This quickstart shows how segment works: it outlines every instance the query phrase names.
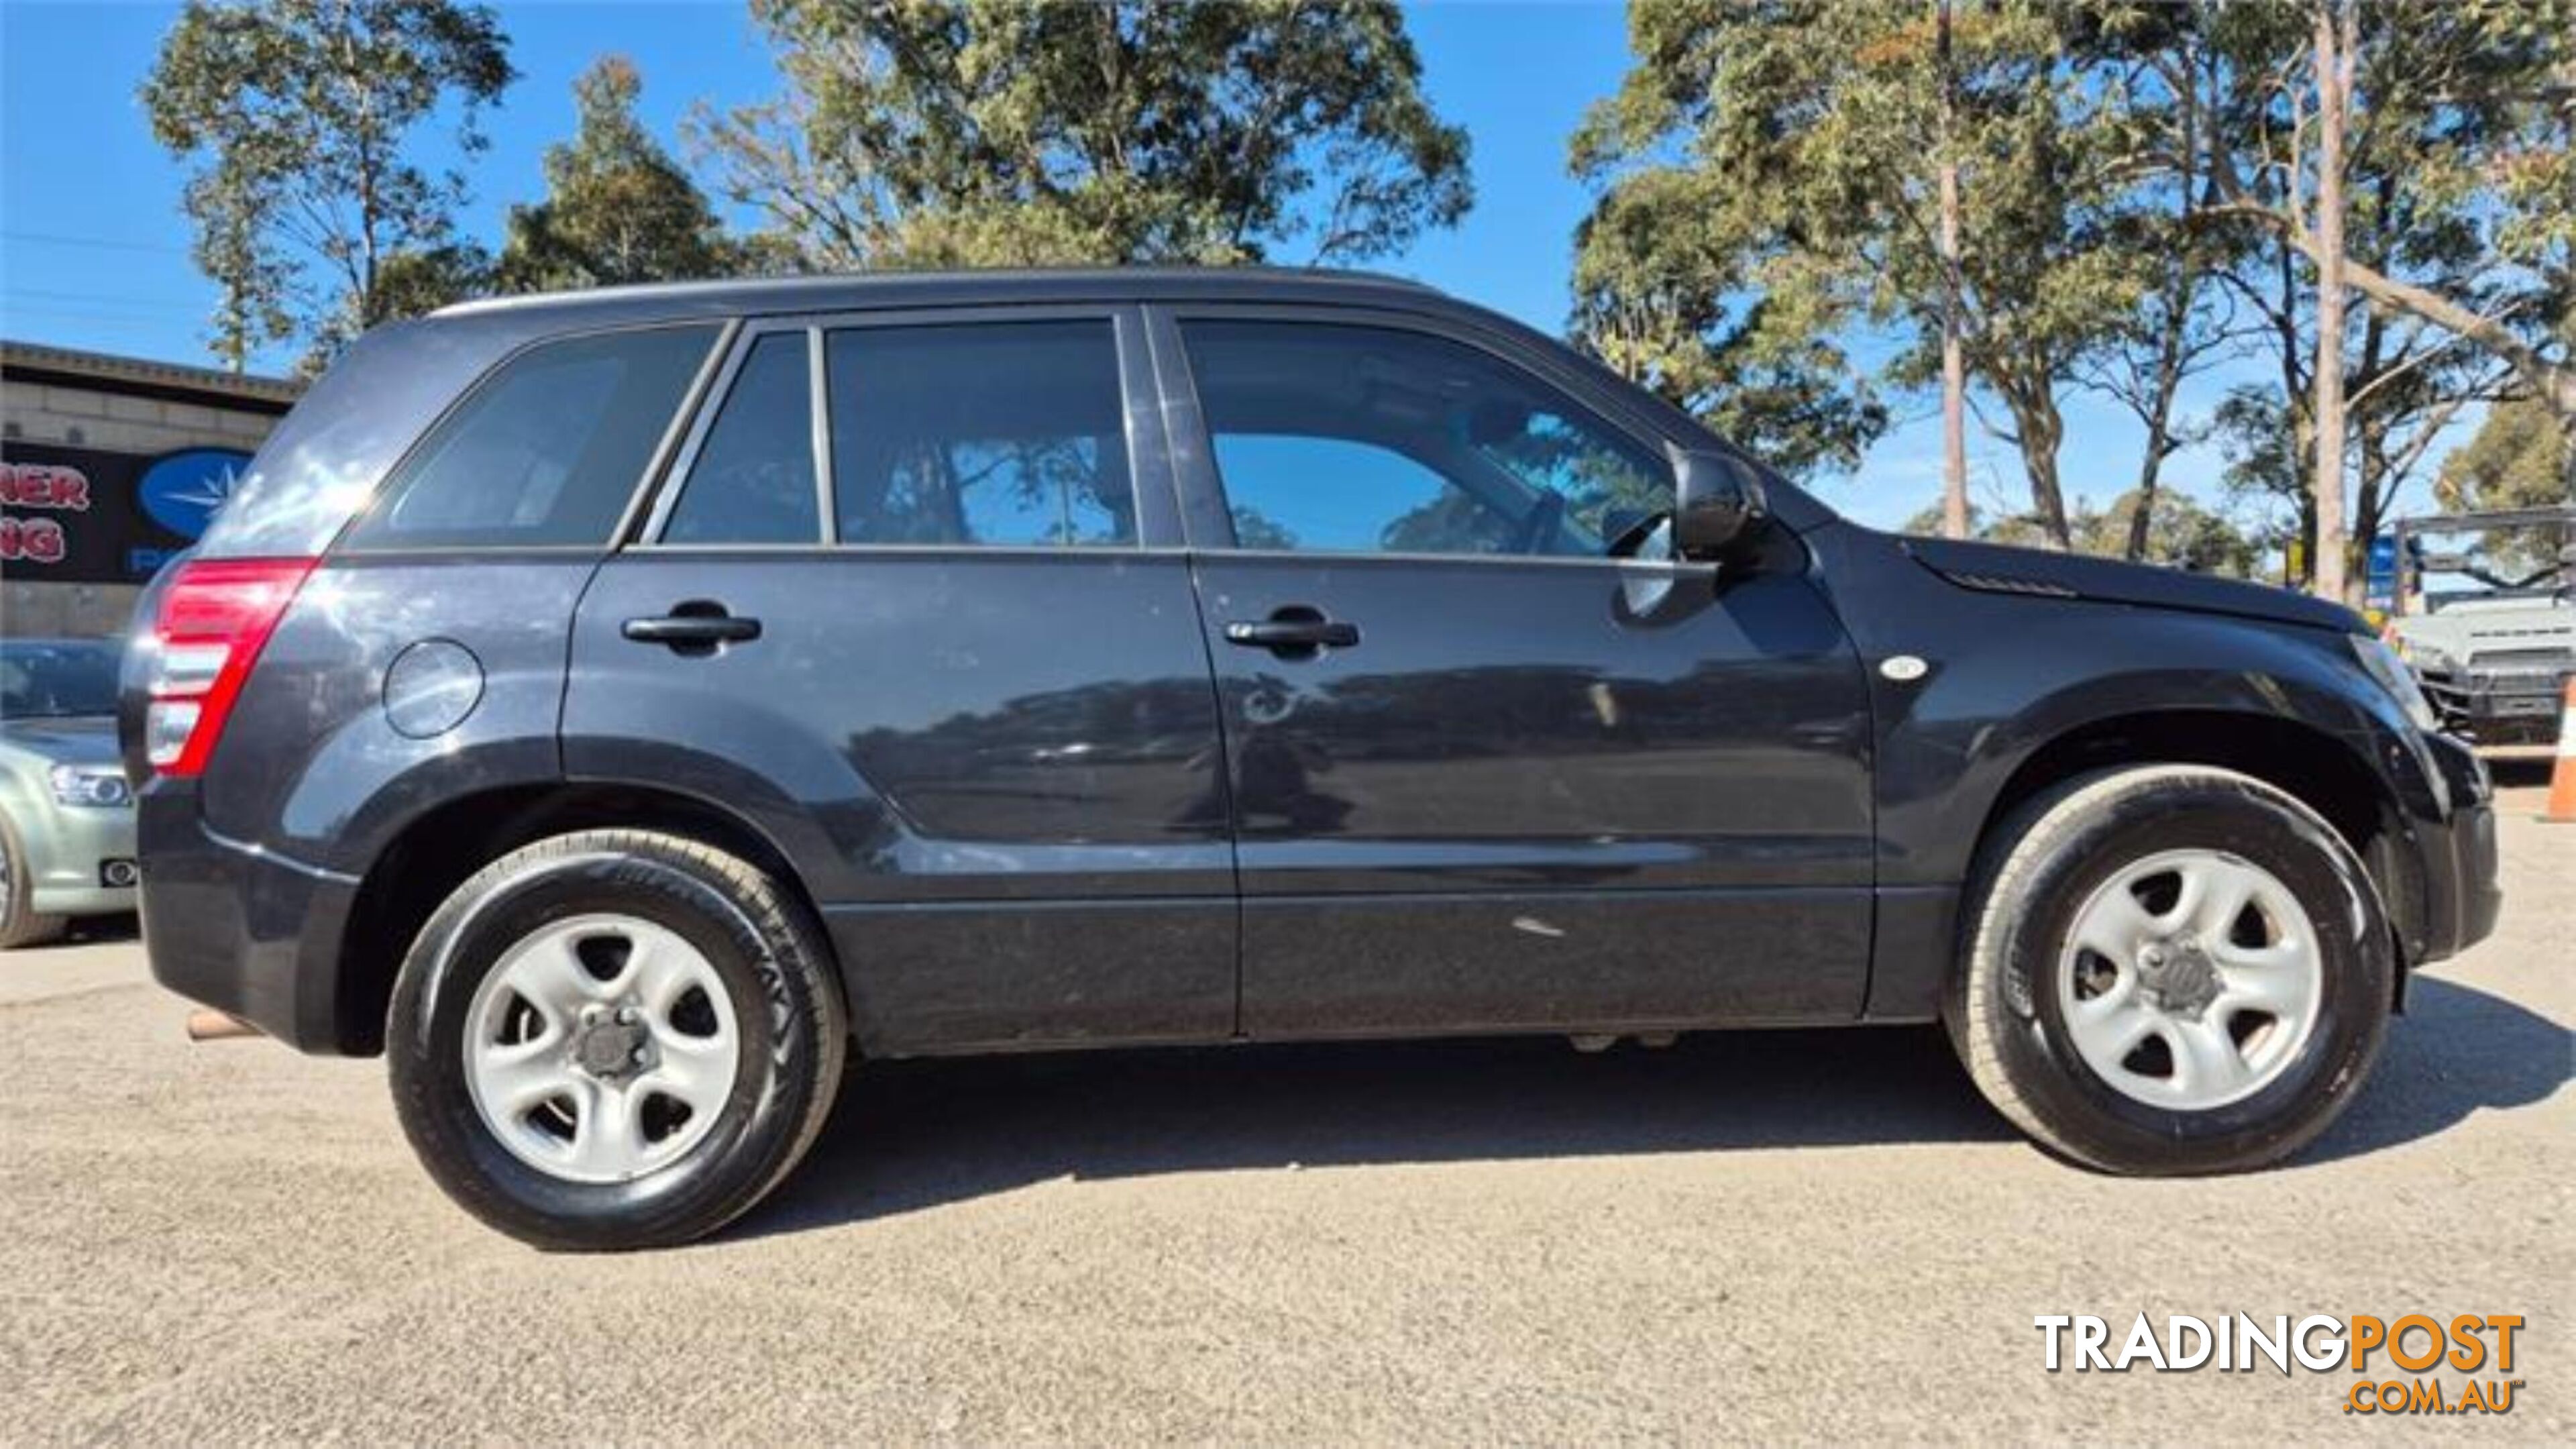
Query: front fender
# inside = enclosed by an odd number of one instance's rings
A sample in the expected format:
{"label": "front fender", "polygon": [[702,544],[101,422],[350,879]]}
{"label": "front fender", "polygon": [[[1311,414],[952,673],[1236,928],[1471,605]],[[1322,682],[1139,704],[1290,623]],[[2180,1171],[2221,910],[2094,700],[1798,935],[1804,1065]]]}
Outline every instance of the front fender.
{"label": "front fender", "polygon": [[[2387,797],[2381,803],[2406,818],[2441,819],[2449,809],[2437,775],[2399,704],[2354,663],[2347,637],[2335,630],[2182,609],[1985,591],[1957,586],[1911,560],[1887,537],[1842,525],[1810,537],[1846,625],[1872,667],[1879,875],[1882,887],[1955,885],[1967,879],[1984,826],[2017,773],[2051,743],[2122,718],[2193,713],[2223,730],[2227,719],[2262,720],[2307,731],[2367,769]],[[1924,661],[1920,678],[1892,679],[1879,665],[1906,654]]]}
{"label": "front fender", "polygon": [[1886,885],[1964,881],[1985,825],[2013,777],[2054,742],[2122,719],[2189,714],[2222,733],[2230,720],[2263,720],[2311,731],[2322,749],[2341,748],[2378,778],[2390,802],[2435,811],[2410,730],[2378,713],[2376,686],[2337,654],[2347,647],[2334,635],[2315,638],[2203,616],[2163,616],[2144,610],[2110,621],[2083,616],[2104,606],[2053,603],[2022,606],[2033,616],[2012,621],[2004,645],[1974,648],[1932,666],[1915,691],[1883,690],[1878,778],[1880,878]]}

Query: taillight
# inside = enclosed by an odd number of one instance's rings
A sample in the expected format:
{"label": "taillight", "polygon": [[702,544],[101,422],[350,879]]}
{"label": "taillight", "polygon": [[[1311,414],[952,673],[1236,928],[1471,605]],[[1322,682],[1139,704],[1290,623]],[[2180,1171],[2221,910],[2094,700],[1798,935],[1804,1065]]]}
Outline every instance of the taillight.
{"label": "taillight", "polygon": [[159,774],[187,777],[201,773],[223,729],[227,717],[262,648],[315,563],[310,559],[199,559],[185,562],[164,588],[159,603],[144,733],[147,760]]}

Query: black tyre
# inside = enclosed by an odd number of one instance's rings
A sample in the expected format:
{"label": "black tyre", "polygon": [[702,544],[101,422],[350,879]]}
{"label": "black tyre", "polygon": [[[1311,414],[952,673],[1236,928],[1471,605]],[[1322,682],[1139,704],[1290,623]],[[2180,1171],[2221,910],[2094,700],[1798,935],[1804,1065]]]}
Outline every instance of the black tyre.
{"label": "black tyre", "polygon": [[2353,1098],[2378,1053],[2390,1011],[2396,955],[2375,887],[2354,851],[2320,816],[2297,800],[2248,776],[2208,767],[2145,766],[2098,773],[2045,793],[2015,813],[1987,844],[1968,898],[1967,960],[1953,980],[1944,1018],[1960,1056],[1986,1098],[2045,1147],[2088,1166],[2120,1173],[2170,1175],[2239,1171],[2275,1162],[2314,1139]]}
{"label": "black tyre", "polygon": [[684,1243],[714,1231],[755,1205],[795,1166],[820,1130],[839,1086],[847,1044],[845,1007],[816,927],[778,883],[743,861],[690,840],[639,830],[598,830],[542,840],[499,859],[460,886],[422,928],[400,972],[388,1021],[387,1048],[395,1105],[408,1138],[438,1184],[466,1210],[509,1235],[549,1250],[626,1250]]}
{"label": "black tyre", "polygon": [[36,913],[31,907],[33,883],[27,857],[13,824],[0,814],[0,951],[47,943],[63,936],[68,923],[64,916]]}

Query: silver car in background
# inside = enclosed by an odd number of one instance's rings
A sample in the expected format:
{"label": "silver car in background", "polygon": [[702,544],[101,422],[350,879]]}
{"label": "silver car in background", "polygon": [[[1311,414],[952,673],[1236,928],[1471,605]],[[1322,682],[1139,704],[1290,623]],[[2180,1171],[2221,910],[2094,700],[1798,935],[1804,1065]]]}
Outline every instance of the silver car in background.
{"label": "silver car in background", "polygon": [[114,714],[121,646],[108,640],[0,639],[0,951],[59,938],[71,918],[135,910],[135,819],[132,798],[118,755]]}

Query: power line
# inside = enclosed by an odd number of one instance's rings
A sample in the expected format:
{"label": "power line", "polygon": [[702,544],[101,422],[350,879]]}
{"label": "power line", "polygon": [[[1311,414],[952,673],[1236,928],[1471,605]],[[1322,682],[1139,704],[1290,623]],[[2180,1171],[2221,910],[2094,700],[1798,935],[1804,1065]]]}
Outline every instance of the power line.
{"label": "power line", "polygon": [[138,251],[184,256],[189,255],[188,248],[92,236],[7,230],[0,230],[0,239],[16,242]]}
{"label": "power line", "polygon": [[64,301],[153,310],[173,308],[196,308],[205,305],[205,299],[186,300],[163,297],[136,297],[129,294],[16,287],[0,281],[0,306],[15,298],[32,298],[53,301]]}
{"label": "power line", "polygon": [[0,308],[0,322],[12,322],[19,318],[42,319],[42,325],[72,324],[127,329],[162,330],[166,325],[161,319],[132,315],[110,315],[51,308]]}

